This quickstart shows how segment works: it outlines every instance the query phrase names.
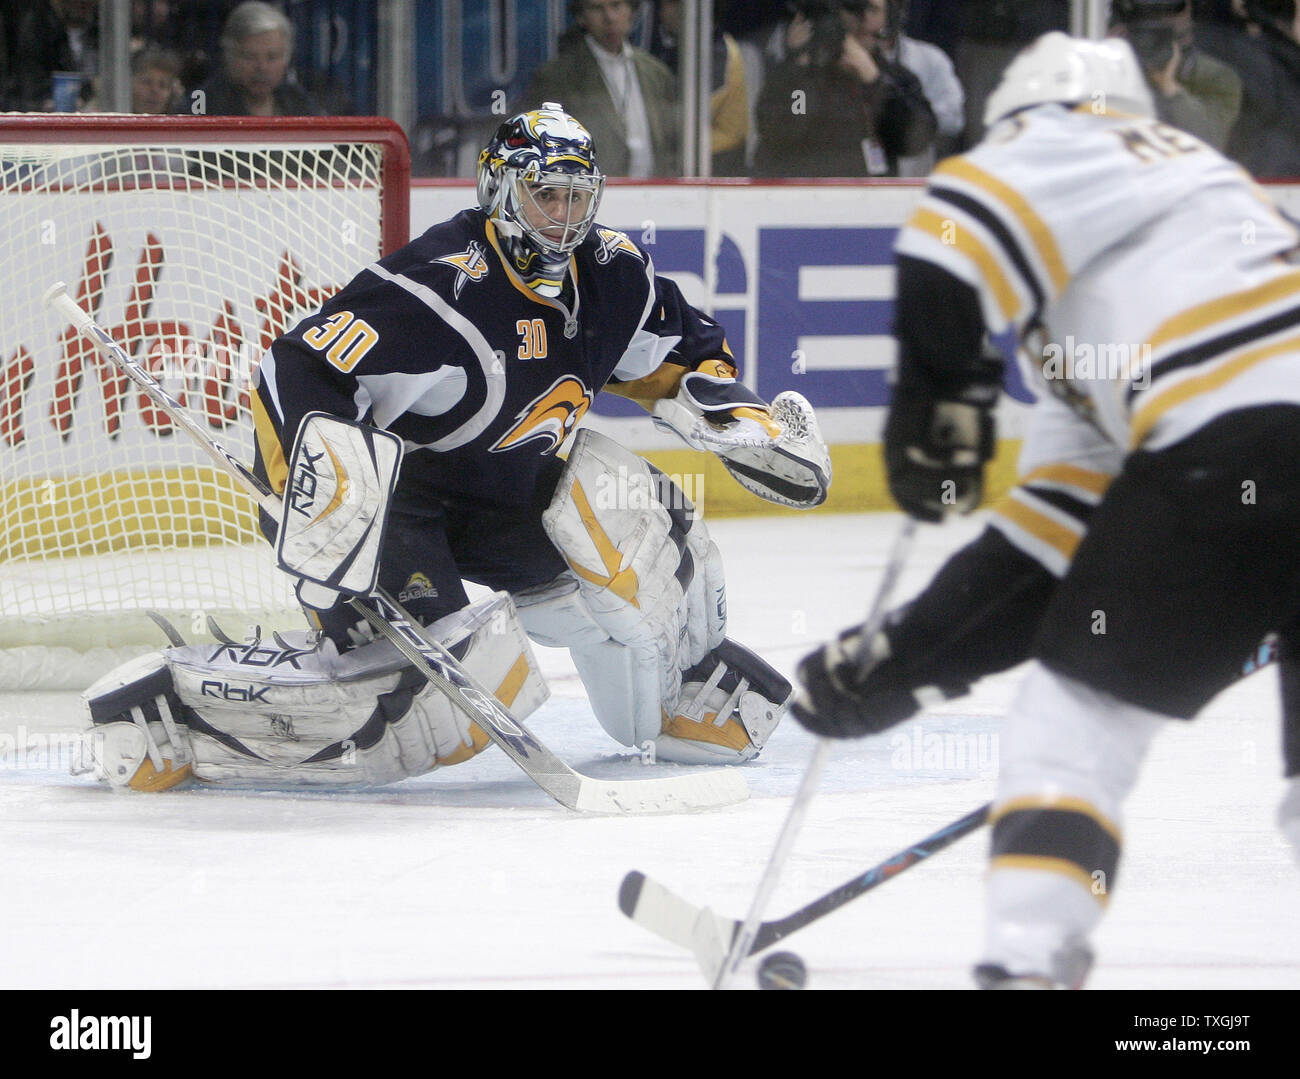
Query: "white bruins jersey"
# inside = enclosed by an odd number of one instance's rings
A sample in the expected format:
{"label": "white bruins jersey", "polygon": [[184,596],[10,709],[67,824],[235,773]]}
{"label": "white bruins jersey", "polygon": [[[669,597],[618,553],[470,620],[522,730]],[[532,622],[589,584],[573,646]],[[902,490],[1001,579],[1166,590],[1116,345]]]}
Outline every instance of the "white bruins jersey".
{"label": "white bruins jersey", "polygon": [[1034,387],[1058,397],[1120,450],[1164,448],[1234,408],[1283,402],[1300,404],[1300,268],[1291,263],[1300,236],[1244,171],[1196,138],[1155,120],[1096,112],[1086,106],[1038,106],[997,125],[979,147],[941,163],[897,243],[897,252],[936,264],[977,289],[989,331],[1018,330],[1023,364]]}

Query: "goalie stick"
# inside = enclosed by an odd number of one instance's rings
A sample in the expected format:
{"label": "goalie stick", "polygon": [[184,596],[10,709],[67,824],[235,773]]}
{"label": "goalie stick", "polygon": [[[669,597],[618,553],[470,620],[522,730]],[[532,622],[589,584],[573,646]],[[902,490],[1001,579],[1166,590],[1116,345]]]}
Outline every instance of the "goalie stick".
{"label": "goalie stick", "polygon": [[[628,872],[621,883],[618,900],[621,911],[631,920],[672,943],[692,950],[706,974],[724,953],[739,941],[743,923],[714,914],[710,908],[694,906],[640,871]],[[753,956],[889,880],[985,825],[992,805],[986,804],[872,867],[784,917],[757,923],[744,956]]]}
{"label": "goalie stick", "polygon": [[[737,773],[720,771],[619,782],[600,780],[576,771],[547,748],[496,699],[473,679],[446,649],[425,637],[418,624],[384,589],[375,589],[368,601],[350,596],[348,603],[393,645],[526,773],[546,793],[570,810],[610,814],[637,814],[674,812],[717,807],[741,801],[749,795],[745,779]],[[44,293],[44,302],[64,317],[112,363],[187,432],[216,465],[234,478],[262,507],[279,520],[282,500],[257,475],[214,440],[164,387],[83,310],[60,281]]]}

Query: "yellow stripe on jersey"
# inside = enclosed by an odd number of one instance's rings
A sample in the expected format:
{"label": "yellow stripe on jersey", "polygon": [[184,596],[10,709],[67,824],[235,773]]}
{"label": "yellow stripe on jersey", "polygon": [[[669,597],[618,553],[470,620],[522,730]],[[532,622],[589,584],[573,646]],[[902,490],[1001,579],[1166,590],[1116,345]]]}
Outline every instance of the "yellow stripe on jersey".
{"label": "yellow stripe on jersey", "polygon": [[998,260],[969,229],[951,229],[951,217],[943,216],[932,210],[923,207],[915,210],[907,225],[933,236],[946,246],[956,248],[976,265],[993,294],[1004,317],[1009,322],[1014,322],[1022,306],[1020,298],[1006,277]]}
{"label": "yellow stripe on jersey", "polygon": [[1072,559],[1083,534],[1084,527],[1081,522],[1075,529],[1018,500],[1016,491],[1012,491],[1009,495],[997,502],[990,511],[1003,518],[1036,540],[1059,553],[1068,562]]}
{"label": "yellow stripe on jersey", "polygon": [[1200,304],[1177,314],[1160,325],[1151,337],[1150,344],[1153,351],[1175,340],[1198,334],[1207,329],[1300,294],[1300,272],[1291,272],[1273,279],[1259,286]]}
{"label": "yellow stripe on jersey", "polygon": [[1213,370],[1187,379],[1161,392],[1156,392],[1136,410],[1131,425],[1131,449],[1138,447],[1167,412],[1195,397],[1215,391],[1257,365],[1290,351],[1300,352],[1300,336],[1294,336],[1238,355],[1216,365]]}
{"label": "yellow stripe on jersey", "polygon": [[258,393],[252,393],[251,398],[251,408],[256,440],[267,474],[268,481],[273,491],[280,493],[284,492],[288,471],[283,449],[268,413]]}
{"label": "yellow stripe on jersey", "polygon": [[1077,489],[1087,495],[1101,496],[1108,488],[1114,477],[1110,474],[1082,468],[1078,466],[1061,463],[1056,463],[1034,469],[1019,479],[1018,486],[1028,486],[1036,482],[1042,482],[1064,487]]}
{"label": "yellow stripe on jersey", "polygon": [[1053,234],[1046,224],[1022,195],[1009,185],[962,157],[954,157],[940,163],[934,170],[935,175],[949,175],[965,181],[988,192],[1014,215],[1031,240],[1058,293],[1063,290],[1070,276]]}

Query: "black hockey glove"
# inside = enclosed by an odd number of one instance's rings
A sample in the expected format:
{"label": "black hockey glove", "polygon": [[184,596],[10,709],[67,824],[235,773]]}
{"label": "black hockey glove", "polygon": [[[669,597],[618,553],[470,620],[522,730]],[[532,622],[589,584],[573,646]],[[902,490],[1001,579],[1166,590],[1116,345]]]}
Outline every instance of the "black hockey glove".
{"label": "black hockey glove", "polygon": [[958,386],[950,386],[936,393],[921,377],[902,378],[895,388],[884,433],[885,463],[891,495],[907,514],[925,522],[938,523],[950,512],[969,513],[977,507],[982,499],[984,464],[992,457],[995,443],[994,409],[1000,392],[1002,365],[994,360],[980,360]]}
{"label": "black hockey glove", "polygon": [[920,706],[913,692],[885,674],[884,669],[889,664],[889,642],[884,632],[878,632],[866,654],[862,655],[861,641],[864,625],[847,629],[838,637],[807,656],[799,664],[796,675],[803,689],[791,703],[790,709],[800,724],[814,734],[832,738],[856,738],[880,732],[914,715]]}

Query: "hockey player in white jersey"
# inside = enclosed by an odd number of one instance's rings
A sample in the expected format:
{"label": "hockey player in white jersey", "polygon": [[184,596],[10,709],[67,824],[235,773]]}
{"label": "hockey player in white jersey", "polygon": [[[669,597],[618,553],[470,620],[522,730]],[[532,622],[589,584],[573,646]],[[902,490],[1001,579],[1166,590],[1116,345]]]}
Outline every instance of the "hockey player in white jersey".
{"label": "hockey player in white jersey", "polygon": [[[993,829],[986,946],[976,977],[985,987],[1080,985],[1092,961],[1088,940],[1115,885],[1121,847],[1121,809],[1151,737],[1170,718],[1188,720],[1241,672],[1266,636],[1278,633],[1284,695],[1295,696],[1300,605],[1300,460],[1300,272],[1292,262],[1300,236],[1242,171],[1207,146],[1154,120],[1151,99],[1130,50],[1121,42],[1091,43],[1052,33],[1011,64],[987,106],[988,136],[977,148],[940,165],[897,243],[899,371],[885,436],[890,487],[903,510],[925,521],[974,507],[993,442],[992,413],[1001,373],[982,347],[988,336],[1012,329],[1041,398],[1024,452],[1037,461],[980,541],[1061,573],[1033,610],[1028,671],[1004,729]],[[876,674],[856,662],[856,638],[833,642],[803,661],[794,715],[812,731],[840,738],[877,731],[916,707],[914,667],[926,670],[926,684],[956,693],[971,674],[969,656],[919,656],[916,642],[888,630],[871,648]],[[892,716],[872,707],[883,698],[863,689],[891,666],[896,673]],[[962,574],[949,581],[961,604]]]}

